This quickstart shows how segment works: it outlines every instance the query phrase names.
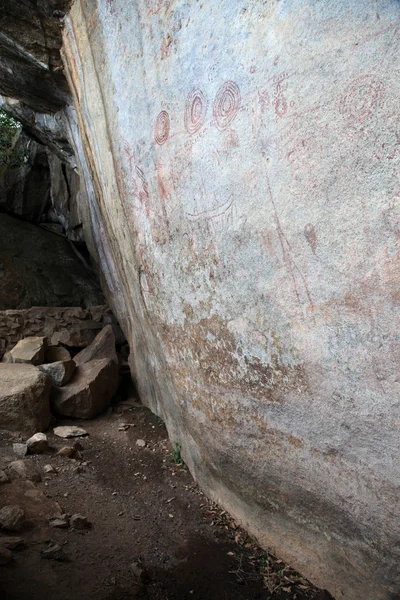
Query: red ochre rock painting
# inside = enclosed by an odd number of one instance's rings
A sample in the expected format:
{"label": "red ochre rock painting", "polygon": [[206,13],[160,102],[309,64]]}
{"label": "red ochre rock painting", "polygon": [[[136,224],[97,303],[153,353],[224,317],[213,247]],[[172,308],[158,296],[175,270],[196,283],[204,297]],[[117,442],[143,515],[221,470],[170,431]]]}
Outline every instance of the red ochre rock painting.
{"label": "red ochre rock painting", "polygon": [[197,88],[193,88],[188,95],[186,101],[184,119],[185,127],[188,133],[192,135],[198,131],[205,123],[208,106],[208,102],[207,98],[201,89]]}
{"label": "red ochre rock painting", "polygon": [[163,110],[158,115],[155,122],[154,127],[154,140],[158,145],[162,145],[168,140],[170,131],[170,120],[169,115],[167,111]]}
{"label": "red ochre rock painting", "polygon": [[340,111],[349,121],[360,124],[371,118],[376,111],[382,104],[384,97],[384,85],[382,81],[374,75],[364,75],[357,78],[350,83],[343,94],[340,99]]}
{"label": "red ochre rock painting", "polygon": [[236,83],[232,81],[227,81],[218,90],[213,106],[213,114],[217,128],[222,131],[228,127],[236,117],[240,107],[241,97],[240,89]]}

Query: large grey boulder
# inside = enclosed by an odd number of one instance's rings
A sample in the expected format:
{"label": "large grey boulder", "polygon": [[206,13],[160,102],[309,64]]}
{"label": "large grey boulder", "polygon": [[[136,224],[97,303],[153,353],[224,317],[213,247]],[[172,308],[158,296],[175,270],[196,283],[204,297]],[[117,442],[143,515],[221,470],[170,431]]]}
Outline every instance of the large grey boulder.
{"label": "large grey boulder", "polygon": [[32,365],[22,364],[4,364],[0,363],[0,428],[16,431],[31,435],[39,431],[45,431],[48,427],[51,419],[49,400],[51,385],[49,378]]}
{"label": "large grey boulder", "polygon": [[59,361],[42,365],[39,367],[42,372],[49,376],[53,384],[57,386],[62,386],[66,384],[71,378],[76,368],[76,363],[72,360],[68,360],[64,361]]}
{"label": "large grey boulder", "polygon": [[61,388],[57,388],[53,393],[51,398],[52,406],[57,413],[61,415],[75,418],[86,419],[93,418],[100,414],[109,407],[111,400],[117,389],[118,385],[118,371],[114,362],[108,359],[92,360],[77,367],[73,377],[69,384]]}

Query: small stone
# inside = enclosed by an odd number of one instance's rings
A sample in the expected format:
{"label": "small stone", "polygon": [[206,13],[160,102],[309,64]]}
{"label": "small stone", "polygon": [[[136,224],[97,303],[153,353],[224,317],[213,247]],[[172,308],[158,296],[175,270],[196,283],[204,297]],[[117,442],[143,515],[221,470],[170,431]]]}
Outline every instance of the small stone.
{"label": "small stone", "polygon": [[45,473],[50,474],[56,474],[57,472],[57,470],[50,464],[46,464],[43,469]]}
{"label": "small stone", "polygon": [[68,528],[69,526],[69,520],[67,515],[65,514],[64,514],[60,516],[62,517],[58,517],[50,520],[49,525],[54,528]]}
{"label": "small stone", "polygon": [[69,446],[64,446],[66,447],[62,447],[57,453],[57,456],[64,456],[70,458],[74,458],[76,453],[76,451],[73,447]]}
{"label": "small stone", "polygon": [[71,516],[70,521],[70,525],[72,529],[77,530],[81,530],[88,529],[92,526],[91,525],[87,518],[83,516],[78,514],[75,514]]}
{"label": "small stone", "polygon": [[128,424],[120,424],[118,428],[118,431],[127,431],[129,429],[130,425]]}
{"label": "small stone", "polygon": [[146,581],[149,577],[147,572],[145,569],[143,564],[139,562],[134,561],[129,567],[132,574],[135,578],[137,580],[142,583]]}
{"label": "small stone", "polygon": [[84,429],[76,426],[60,426],[53,429],[54,434],[59,437],[67,439],[67,438],[82,437],[89,435]]}
{"label": "small stone", "polygon": [[11,531],[15,531],[17,532],[21,530],[25,521],[25,514],[22,508],[18,506],[14,505],[8,505],[3,507],[0,511],[0,527],[6,530]]}
{"label": "small stone", "polygon": [[47,559],[59,561],[67,561],[68,559],[63,550],[62,551],[62,547],[55,543],[51,542],[48,547],[44,550],[42,552],[42,558]]}
{"label": "small stone", "polygon": [[3,484],[10,482],[10,478],[8,476],[4,471],[0,471],[0,485]]}
{"label": "small stone", "polygon": [[136,445],[140,447],[144,447],[146,446],[146,442],[145,441],[141,439],[137,439],[136,444]]}
{"label": "small stone", "polygon": [[5,565],[10,563],[13,559],[13,555],[11,551],[5,547],[1,545],[0,546],[0,565]]}
{"label": "small stone", "polygon": [[13,450],[16,455],[21,458],[25,457],[26,456],[28,451],[27,444],[21,443],[13,443]]}
{"label": "small stone", "polygon": [[49,446],[48,442],[47,437],[44,433],[37,433],[28,439],[26,444],[28,448],[29,454],[41,454],[49,450]]}
{"label": "small stone", "polygon": [[0,548],[1,546],[9,550],[14,550],[19,547],[24,545],[24,543],[25,543],[23,539],[19,537],[0,537]]}
{"label": "small stone", "polygon": [[29,480],[35,483],[38,483],[42,481],[42,478],[40,473],[32,463],[26,459],[24,460],[13,461],[9,464],[9,468],[19,477],[23,479]]}
{"label": "small stone", "polygon": [[78,441],[77,441],[73,444],[73,448],[78,451],[83,451],[84,449],[83,445]]}

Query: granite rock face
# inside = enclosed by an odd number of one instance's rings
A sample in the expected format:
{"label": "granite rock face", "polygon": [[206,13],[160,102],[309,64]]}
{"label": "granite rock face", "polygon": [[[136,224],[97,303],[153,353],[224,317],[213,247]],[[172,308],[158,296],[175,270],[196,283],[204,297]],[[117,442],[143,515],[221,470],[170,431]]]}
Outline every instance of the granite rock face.
{"label": "granite rock face", "polygon": [[81,261],[75,253],[66,239],[35,225],[14,218],[5,214],[0,214],[0,271],[1,277],[0,300],[0,310],[29,308],[33,306],[79,306],[83,304],[89,306],[104,304],[104,298],[95,276]]}
{"label": "granite rock face", "polygon": [[[399,3],[394,0],[319,0],[291,0],[264,2],[213,0],[206,2],[98,0],[97,4],[76,0],[65,19],[62,57],[74,104],[64,110],[81,175],[82,224],[89,248],[100,265],[107,296],[131,345],[131,366],[142,400],[165,420],[172,440],[182,445],[182,455],[201,486],[244,524],[260,541],[336,597],[348,600],[391,600],[399,594],[399,462],[398,407],[399,197]],[[33,125],[54,141],[41,125],[49,120],[39,115]],[[16,101],[27,100],[29,90],[18,95],[15,85]]]}

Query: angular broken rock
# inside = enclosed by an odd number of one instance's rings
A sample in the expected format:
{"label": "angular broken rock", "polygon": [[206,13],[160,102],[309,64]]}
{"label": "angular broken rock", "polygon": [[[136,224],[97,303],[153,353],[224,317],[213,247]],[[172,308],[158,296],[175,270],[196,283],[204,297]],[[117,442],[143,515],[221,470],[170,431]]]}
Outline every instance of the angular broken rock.
{"label": "angular broken rock", "polygon": [[39,365],[44,362],[47,345],[47,340],[43,337],[28,337],[19,341],[16,345],[10,352],[13,363],[25,363],[35,365]]}
{"label": "angular broken rock", "polygon": [[28,448],[30,454],[41,454],[49,450],[49,446],[48,442],[47,437],[44,433],[37,433],[27,440],[26,444]]}
{"label": "angular broken rock", "polygon": [[41,482],[42,478],[40,473],[32,463],[28,460],[18,460],[10,463],[9,467],[19,478],[31,481],[35,483]]}
{"label": "angular broken rock", "polygon": [[76,426],[60,426],[53,429],[54,434],[59,437],[67,439],[67,438],[82,437],[89,435],[84,429]]}
{"label": "angular broken rock", "polygon": [[75,363],[79,366],[94,360],[106,359],[111,360],[117,364],[118,364],[118,359],[115,347],[115,338],[112,327],[111,325],[106,325],[99,333],[91,344],[77,354],[74,358]]}
{"label": "angular broken rock", "polygon": [[0,527],[5,530],[17,532],[21,530],[24,524],[25,520],[25,514],[22,508],[18,506],[14,505],[8,505],[0,509]]}
{"label": "angular broken rock", "polygon": [[65,514],[64,514],[59,517],[50,520],[49,525],[54,528],[68,528],[69,526],[69,520],[67,515]]}
{"label": "angular broken rock", "polygon": [[70,521],[70,527],[75,530],[83,530],[88,529],[91,527],[91,523],[87,520],[87,518],[79,514],[75,514],[71,516]]}
{"label": "angular broken rock", "polygon": [[61,546],[55,543],[51,542],[48,547],[44,550],[42,552],[42,558],[59,561],[66,561],[69,559],[68,558],[65,554]]}
{"label": "angular broken rock", "polygon": [[13,555],[11,551],[5,547],[0,544],[0,565],[5,565],[9,563],[13,560]]}
{"label": "angular broken rock", "polygon": [[28,449],[27,444],[21,443],[13,443],[13,450],[16,455],[21,458],[25,457],[27,455],[28,451]]}
{"label": "angular broken rock", "polygon": [[79,366],[76,370],[71,381],[65,386],[54,391],[51,397],[51,401],[55,411],[60,414],[65,416],[82,419],[90,419],[95,417],[102,413],[110,406],[111,400],[117,389],[119,380],[118,366],[113,360],[103,359],[98,360],[94,360]]}
{"label": "angular broken rock", "polygon": [[46,352],[46,356],[45,357],[46,363],[52,363],[60,361],[67,361],[71,360],[71,354],[67,349],[62,346],[49,346]]}
{"label": "angular broken rock", "polygon": [[53,384],[60,387],[66,384],[71,378],[76,368],[76,363],[72,360],[68,360],[64,361],[59,361],[51,363],[41,365],[39,368],[42,372],[49,376]]}
{"label": "angular broken rock", "polygon": [[57,471],[51,464],[46,464],[43,468],[43,469],[46,474],[55,473],[53,474],[57,473]]}
{"label": "angular broken rock", "polygon": [[51,419],[49,400],[51,385],[50,380],[34,366],[25,364],[6,364],[0,363],[0,421],[1,427],[12,431],[19,431],[31,435],[38,431],[47,430]]}
{"label": "angular broken rock", "polygon": [[64,446],[57,452],[57,456],[64,456],[68,458],[74,458],[76,453],[76,451],[73,447],[69,446]]}
{"label": "angular broken rock", "polygon": [[11,482],[8,476],[4,471],[0,471],[0,485],[3,484]]}

